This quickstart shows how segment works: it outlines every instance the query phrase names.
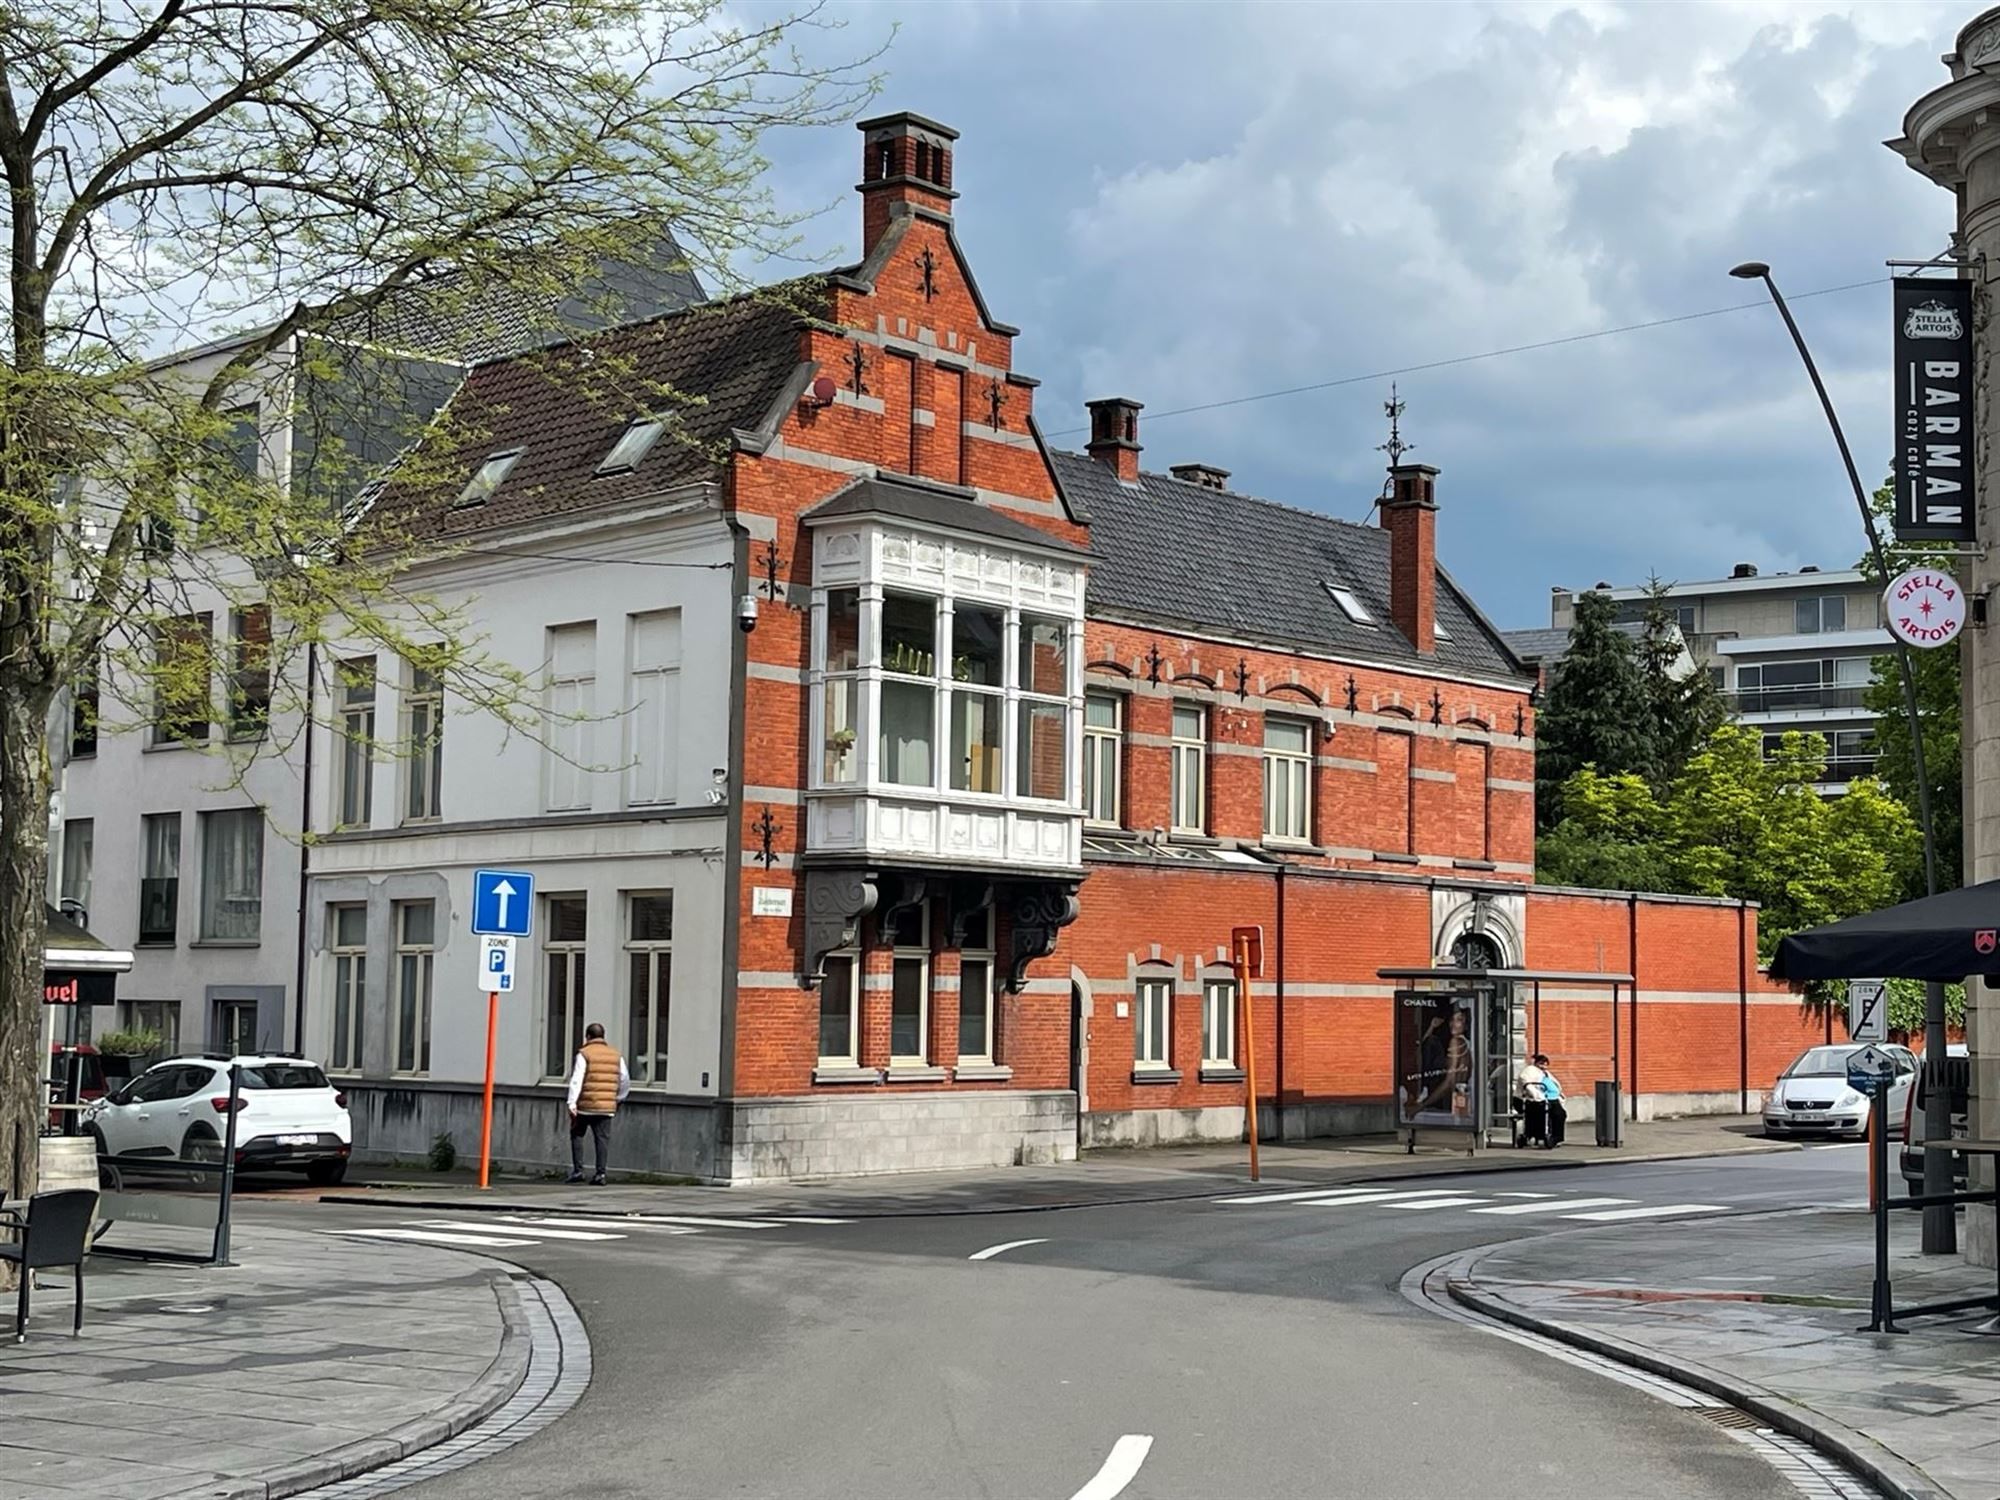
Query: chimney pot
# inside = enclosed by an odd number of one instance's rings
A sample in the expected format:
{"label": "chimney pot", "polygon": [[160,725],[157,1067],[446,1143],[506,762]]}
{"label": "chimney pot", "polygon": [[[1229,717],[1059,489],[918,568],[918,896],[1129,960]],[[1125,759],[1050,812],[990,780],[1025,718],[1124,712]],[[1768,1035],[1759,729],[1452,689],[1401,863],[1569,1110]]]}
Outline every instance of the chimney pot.
{"label": "chimney pot", "polygon": [[1230,471],[1209,464],[1194,462],[1171,466],[1169,471],[1173,477],[1181,481],[1220,491],[1227,489]]}
{"label": "chimney pot", "polygon": [[1390,533],[1390,595],[1392,620],[1421,655],[1434,655],[1436,644],[1435,480],[1439,470],[1427,464],[1398,464],[1390,467],[1390,493],[1380,506],[1381,525]]}
{"label": "chimney pot", "polygon": [[1090,416],[1091,438],[1085,448],[1091,457],[1111,468],[1121,481],[1132,483],[1138,480],[1138,455],[1142,451],[1138,438],[1138,412],[1143,409],[1142,404],[1127,398],[1099,398],[1086,403]]}
{"label": "chimney pot", "polygon": [[1733,567],[1731,577],[1735,579],[1749,579],[1758,577],[1758,567],[1754,563],[1746,562],[1739,562]]}

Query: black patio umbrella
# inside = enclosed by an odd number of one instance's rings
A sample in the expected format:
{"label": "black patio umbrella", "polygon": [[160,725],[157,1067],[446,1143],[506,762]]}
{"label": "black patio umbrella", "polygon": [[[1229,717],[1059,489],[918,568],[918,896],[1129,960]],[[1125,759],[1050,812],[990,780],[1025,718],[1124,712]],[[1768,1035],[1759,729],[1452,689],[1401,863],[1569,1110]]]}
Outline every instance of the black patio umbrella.
{"label": "black patio umbrella", "polygon": [[1864,976],[1957,982],[1973,974],[2000,974],[2000,879],[1929,896],[1790,935],[1780,940],[1769,971],[1773,978],[1790,981]]}

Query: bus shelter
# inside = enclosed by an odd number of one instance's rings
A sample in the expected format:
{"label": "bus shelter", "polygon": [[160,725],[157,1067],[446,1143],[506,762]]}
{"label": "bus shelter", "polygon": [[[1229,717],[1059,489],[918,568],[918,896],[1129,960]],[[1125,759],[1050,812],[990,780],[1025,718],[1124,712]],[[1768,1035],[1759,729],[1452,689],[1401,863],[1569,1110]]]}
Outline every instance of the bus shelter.
{"label": "bus shelter", "polygon": [[[1559,991],[1566,1021],[1560,1071],[1578,1080],[1589,1074],[1608,1071],[1615,1102],[1597,1110],[1599,1144],[1615,1144],[1619,1117],[1614,1095],[1620,1067],[1619,1018],[1621,993],[1634,984],[1630,974],[1451,966],[1378,969],[1378,977],[1393,982],[1392,1071],[1397,1128],[1413,1153],[1423,1132],[1439,1132],[1470,1153],[1486,1150],[1499,1138],[1519,1145],[1514,1081],[1531,1056],[1551,1049],[1543,1039],[1544,987]],[[1576,990],[1603,991],[1602,1032],[1589,1013],[1601,1002],[1572,998]],[[1595,1038],[1602,1037],[1607,1050],[1597,1053]]]}

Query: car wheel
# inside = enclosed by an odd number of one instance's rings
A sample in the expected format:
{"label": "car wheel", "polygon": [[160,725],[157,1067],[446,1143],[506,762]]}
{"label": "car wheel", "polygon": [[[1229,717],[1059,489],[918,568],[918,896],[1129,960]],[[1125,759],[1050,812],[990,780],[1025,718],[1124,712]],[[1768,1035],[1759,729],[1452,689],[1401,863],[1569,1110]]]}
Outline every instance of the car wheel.
{"label": "car wheel", "polygon": [[180,1158],[185,1161],[208,1163],[220,1163],[223,1158],[222,1143],[212,1132],[200,1126],[189,1130],[181,1145]]}
{"label": "car wheel", "polygon": [[344,1182],[348,1163],[344,1160],[311,1162],[306,1166],[306,1176],[308,1181],[314,1185],[324,1187],[336,1186]]}
{"label": "car wheel", "polygon": [[88,1134],[93,1143],[94,1149],[100,1161],[111,1155],[105,1138],[100,1128],[94,1124],[88,1130]]}

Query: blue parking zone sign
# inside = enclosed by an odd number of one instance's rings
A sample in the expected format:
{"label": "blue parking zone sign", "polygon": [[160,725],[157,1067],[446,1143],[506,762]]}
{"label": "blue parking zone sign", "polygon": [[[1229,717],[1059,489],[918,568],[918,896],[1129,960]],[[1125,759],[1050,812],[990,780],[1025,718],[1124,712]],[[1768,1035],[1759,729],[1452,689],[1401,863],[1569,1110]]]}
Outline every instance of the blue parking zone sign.
{"label": "blue parking zone sign", "polygon": [[479,869],[474,871],[471,928],[473,934],[525,937],[531,934],[534,888],[534,877],[522,871]]}

